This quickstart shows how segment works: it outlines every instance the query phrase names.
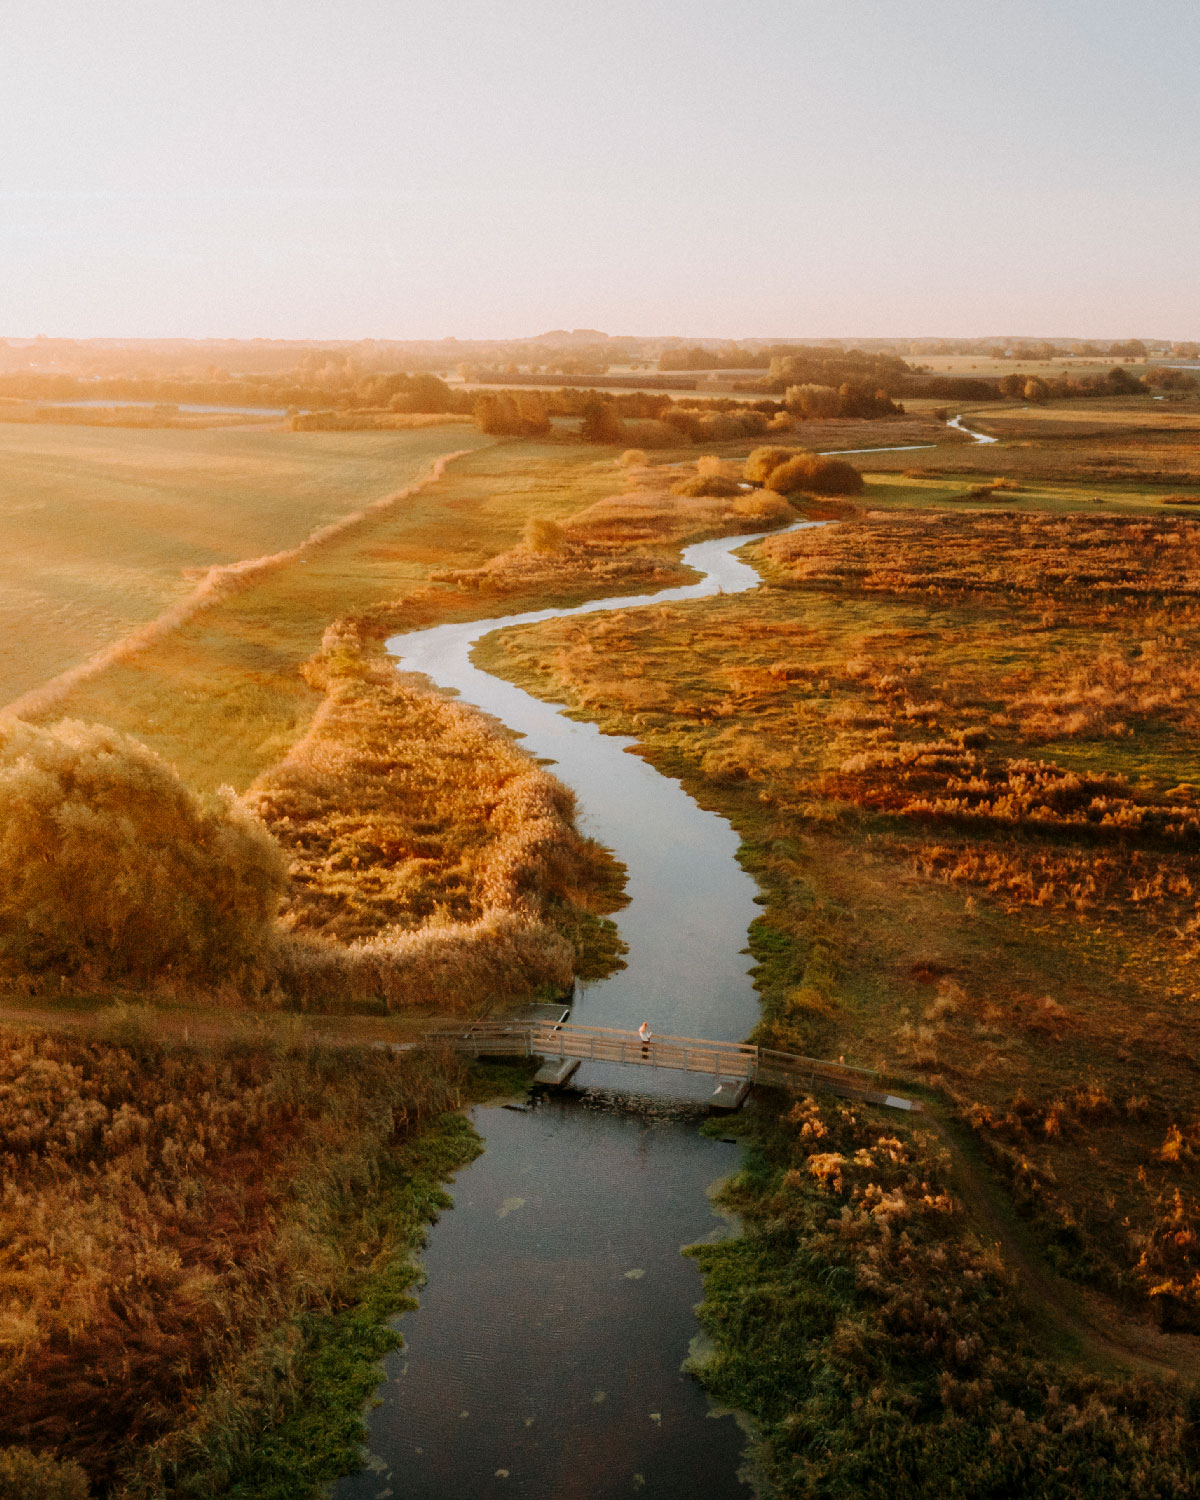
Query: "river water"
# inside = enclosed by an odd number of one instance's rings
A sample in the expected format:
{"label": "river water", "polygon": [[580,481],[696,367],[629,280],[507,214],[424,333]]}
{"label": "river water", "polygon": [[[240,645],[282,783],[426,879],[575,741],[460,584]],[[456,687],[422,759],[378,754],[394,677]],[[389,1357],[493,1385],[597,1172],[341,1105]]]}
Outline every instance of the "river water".
{"label": "river water", "polygon": [[[336,1486],[336,1500],[468,1500],[495,1495],[531,1500],[598,1500],[640,1493],[661,1500],[728,1500],[748,1494],[739,1476],[743,1436],[732,1416],[714,1417],[700,1387],[680,1369],[696,1331],[693,1308],[703,1292],[698,1272],[679,1249],[722,1229],[705,1190],[737,1168],[737,1147],[698,1135],[695,1122],[663,1117],[660,1108],[596,1108],[577,1092],[518,1110],[483,1107],[472,1114],[488,1148],[455,1182],[454,1207],[429,1237],[420,1309],[401,1321],[407,1347],[387,1359],[379,1406],[369,1415],[369,1466]],[[746,946],[757,888],[735,859],[740,839],[724,819],[699,807],[677,783],[628,752],[634,740],[603,733],[473,665],[472,647],[491,631],[567,615],[636,608],[753,588],[757,572],[732,554],[756,534],[705,541],[684,549],[683,561],[702,576],[694,583],[656,593],[415,631],[387,643],[398,662],[500,718],[579,795],[581,827],[610,847],[627,866],[630,903],[619,919],[628,950],[624,971],[580,989],[572,1018],[591,1024],[630,1028],[646,1018],[657,1031],[740,1041],[758,1020]],[[705,1098],[713,1084],[639,1068],[637,1093]],[[621,1069],[585,1064],[576,1082],[592,1090],[629,1087]]]}
{"label": "river water", "polygon": [[[680,1247],[723,1231],[705,1191],[737,1167],[737,1147],[698,1135],[694,1122],[662,1117],[662,1109],[598,1108],[577,1091],[519,1109],[488,1106],[472,1113],[488,1149],[455,1181],[454,1206],[429,1236],[420,1309],[401,1320],[407,1347],[388,1357],[378,1405],[369,1416],[368,1466],[337,1484],[334,1500],[607,1500],[639,1494],[659,1500],[736,1500],[749,1494],[740,1474],[743,1434],[731,1416],[712,1413],[700,1387],[680,1369],[696,1332],[693,1308],[703,1292],[699,1275]],[[577,793],[580,825],[627,864],[629,903],[618,924],[628,948],[625,970],[579,990],[571,1018],[583,1024],[629,1028],[647,1020],[655,1032],[741,1041],[759,1018],[746,947],[757,887],[737,862],[738,837],[729,824],[630,751],[635,740],[606,734],[474,665],[472,647],[493,631],[565,616],[640,608],[754,588],[760,575],[733,554],[761,532],[689,545],[681,556],[699,581],[657,593],[437,627],[391,638],[387,647],[402,669],[419,672],[503,721]],[[703,1101],[711,1083],[638,1068],[637,1093]],[[596,1092],[630,1087],[622,1069],[585,1063],[575,1084]]]}

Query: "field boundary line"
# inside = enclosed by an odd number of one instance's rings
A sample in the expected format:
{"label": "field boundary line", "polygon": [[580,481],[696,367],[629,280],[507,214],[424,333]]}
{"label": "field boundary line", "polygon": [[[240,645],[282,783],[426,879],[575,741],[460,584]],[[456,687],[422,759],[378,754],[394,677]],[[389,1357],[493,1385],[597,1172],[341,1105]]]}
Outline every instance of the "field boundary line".
{"label": "field boundary line", "polygon": [[173,605],[133,631],[1,707],[0,715],[24,718],[40,715],[78,686],[117,664],[130,660],[162,640],[204,611],[276,570],[301,559],[306,552],[341,537],[369,519],[441,480],[450,463],[479,449],[463,449],[440,455],[420,476],[407,486],[382,496],[352,512],[313,530],[296,546],[270,554],[211,566],[193,589]]}

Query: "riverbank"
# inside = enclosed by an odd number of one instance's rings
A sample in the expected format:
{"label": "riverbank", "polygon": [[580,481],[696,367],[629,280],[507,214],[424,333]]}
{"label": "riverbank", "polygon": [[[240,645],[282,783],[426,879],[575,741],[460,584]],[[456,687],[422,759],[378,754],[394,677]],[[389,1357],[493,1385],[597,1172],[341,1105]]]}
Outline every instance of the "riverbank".
{"label": "riverbank", "polygon": [[716,1400],[749,1414],[755,1425],[754,1460],[768,1492],[782,1500],[921,1500],[933,1493],[951,1500],[1078,1500],[1152,1500],[1191,1493],[1196,1477],[1198,1396],[1151,1378],[1084,1372],[1067,1348],[1049,1357],[1037,1314],[1021,1301],[1015,1278],[994,1245],[970,1233],[938,1137],[858,1107],[812,1099],[759,1109],[733,1127],[747,1145],[747,1166],[719,1200],[742,1224],[739,1237],[689,1250],[706,1276],[700,1317],[713,1349],[692,1366]]}
{"label": "riverbank", "polygon": [[0,1378],[0,1445],[29,1448],[84,1470],[96,1496],[211,1496],[241,1473],[260,1495],[304,1493],[290,1484],[330,1478],[354,1460],[363,1397],[390,1336],[382,1329],[417,1274],[411,1257],[425,1223],[447,1204],[440,1182],[480,1148],[458,1109],[495,1087],[448,1054],[291,1046],[261,1042],[157,1042],[128,1017],[115,1017],[105,1032],[85,1038],[34,1032],[3,1032],[0,1151],[8,1165],[0,1235],[7,1356]]}

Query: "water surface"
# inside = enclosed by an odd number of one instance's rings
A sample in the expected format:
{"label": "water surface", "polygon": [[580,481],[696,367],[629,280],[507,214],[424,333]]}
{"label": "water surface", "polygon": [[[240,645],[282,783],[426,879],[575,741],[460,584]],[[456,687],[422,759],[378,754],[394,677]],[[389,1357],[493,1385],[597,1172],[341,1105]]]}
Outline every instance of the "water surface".
{"label": "water surface", "polygon": [[[703,575],[697,582],[648,595],[591,601],[572,609],[547,609],[494,619],[445,625],[392,638],[387,647],[405,669],[418,671],[494,715],[522,735],[525,749],[546,760],[579,797],[581,827],[610,848],[627,865],[629,906],[617,916],[622,937],[629,946],[626,969],[608,979],[582,987],[572,1018],[583,1024],[630,1028],[647,1020],[654,1032],[741,1041],[758,1021],[758,1008],[746,948],[748,927],[757,914],[755,884],[736,861],[740,838],[725,819],[700,807],[674,779],[664,776],[632,752],[634,738],[603,734],[596,725],[567,718],[562,709],[482,670],[471,660],[474,643],[495,630],[566,617],[740,592],[760,584],[758,572],[733,554],[760,533],[707,540],[683,549],[682,561]],[[653,1070],[638,1069],[638,1088],[652,1086]],[[680,1075],[670,1074],[672,1092],[683,1086]],[[594,1064],[587,1077],[602,1076]]]}
{"label": "water surface", "polygon": [[490,1106],[472,1115],[487,1142],[486,1153],[455,1179],[453,1209],[435,1228],[422,1259],[427,1278],[418,1310],[402,1318],[406,1347],[387,1358],[379,1406],[371,1413],[368,1467],[338,1484],[335,1500],[614,1500],[641,1495],[659,1500],[749,1500],[738,1473],[744,1436],[732,1416],[713,1417],[701,1387],[679,1368],[696,1333],[693,1306],[703,1294],[699,1270],[679,1253],[681,1246],[723,1231],[705,1195],[714,1179],[736,1170],[738,1149],[697,1135],[695,1125],[595,1109],[570,1097],[543,1102],[527,1113]]}

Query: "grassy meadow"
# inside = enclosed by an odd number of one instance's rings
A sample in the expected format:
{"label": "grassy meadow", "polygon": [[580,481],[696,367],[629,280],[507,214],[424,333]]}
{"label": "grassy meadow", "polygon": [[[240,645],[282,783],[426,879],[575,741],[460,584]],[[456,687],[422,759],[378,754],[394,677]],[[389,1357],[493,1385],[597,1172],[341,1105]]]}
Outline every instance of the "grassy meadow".
{"label": "grassy meadow", "polygon": [[640,742],[652,761],[730,817],[745,839],[745,860],[766,890],[769,905],[753,936],[764,1000],[763,1040],[793,1050],[838,1055],[926,1085],[976,1137],[1062,1272],[1107,1289],[1139,1318],[1153,1309],[1164,1326],[1200,1327],[1199,1206],[1190,1165],[1200,1139],[1194,1060],[1200,1041],[1193,984],[1200,920],[1196,649],[1200,648],[1200,525],[1155,506],[1107,516],[1085,504],[1003,509],[1001,493],[985,508],[875,509],[871,484],[861,506],[832,528],[771,538],[756,553],[769,585],[751,594],[531,626],[486,643],[486,665]]}
{"label": "grassy meadow", "polygon": [[[323,695],[300,675],[301,664],[319,650],[325,629],[335,620],[426,591],[436,569],[483,564],[498,551],[517,543],[530,516],[564,517],[614,489],[614,466],[590,451],[491,444],[453,464],[443,480],[239,589],[136,654],[79,684],[44,715],[104,722],[131,734],[159,752],[198,788],[228,784],[240,791],[289,750],[306,729]],[[420,451],[421,461],[403,477],[408,479],[435,454],[470,445],[456,428],[385,437],[375,434],[286,434],[279,440],[351,452]],[[418,612],[417,623],[479,614],[478,596],[444,588]],[[365,497],[348,495],[348,509]]]}
{"label": "grassy meadow", "polygon": [[310,533],[414,482],[438,455],[483,441],[468,427],[381,434],[292,433],[263,429],[141,429],[0,423],[0,702],[9,702],[135,630],[187,595],[208,569],[293,548]]}

